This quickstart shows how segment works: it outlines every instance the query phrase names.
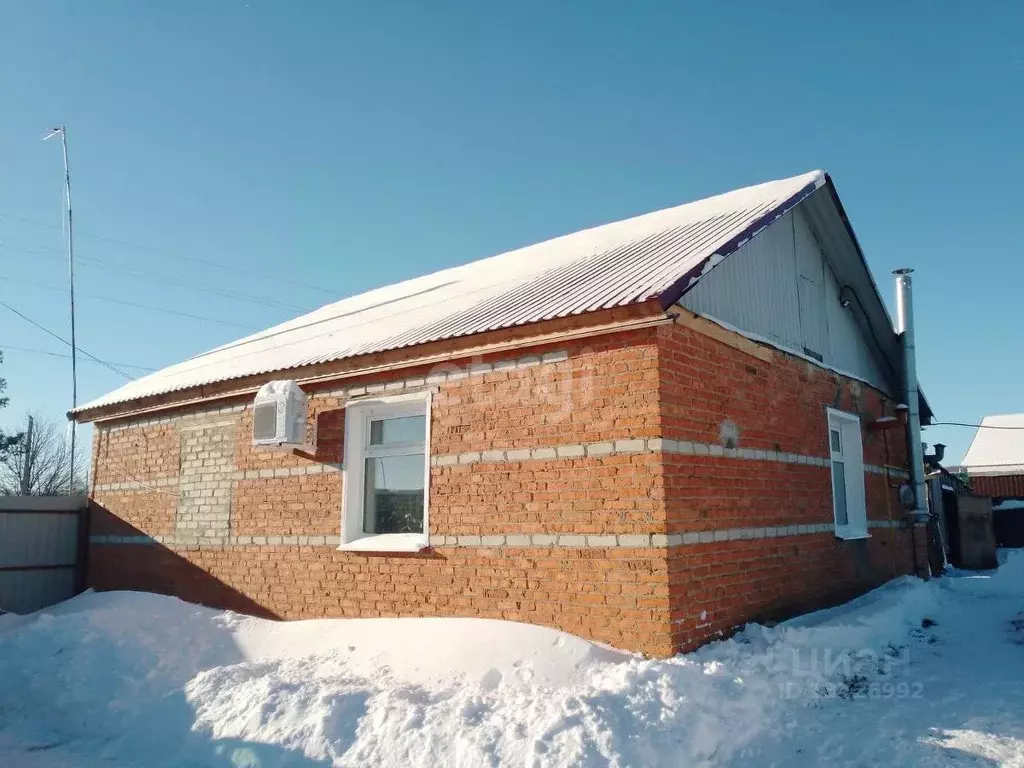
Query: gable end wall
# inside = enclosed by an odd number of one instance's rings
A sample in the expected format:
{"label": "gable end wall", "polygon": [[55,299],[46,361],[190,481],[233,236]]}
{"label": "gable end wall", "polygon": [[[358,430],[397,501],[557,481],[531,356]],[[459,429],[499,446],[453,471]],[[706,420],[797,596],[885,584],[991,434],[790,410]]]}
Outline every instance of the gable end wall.
{"label": "gable end wall", "polygon": [[[907,467],[903,431],[871,432],[865,425],[883,415],[891,415],[892,403],[878,390],[785,353],[758,345],[756,357],[748,352],[749,344],[730,346],[688,327],[674,325],[658,328],[663,435],[669,446],[663,457],[667,532],[682,544],[669,549],[669,574],[674,648],[687,651],[748,621],[783,618],[835,604],[902,574],[915,572],[914,535],[903,524],[897,492],[888,486],[884,466]],[[826,410],[827,406],[860,415],[862,421],[867,511],[870,539],[846,542],[835,538]],[[907,476],[897,468],[891,479],[894,484]]]}
{"label": "gable end wall", "polygon": [[839,299],[841,287],[804,214],[801,204],[771,225],[716,266],[682,297],[680,304],[694,312],[716,319],[798,354],[819,356],[826,365],[849,374],[883,391],[889,390],[889,384],[872,343],[858,324],[855,314],[856,306],[843,307]]}

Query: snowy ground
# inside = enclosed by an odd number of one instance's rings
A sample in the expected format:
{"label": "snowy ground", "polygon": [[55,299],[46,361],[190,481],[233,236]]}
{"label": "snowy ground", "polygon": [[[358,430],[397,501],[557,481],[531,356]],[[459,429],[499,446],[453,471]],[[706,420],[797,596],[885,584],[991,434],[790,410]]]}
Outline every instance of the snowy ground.
{"label": "snowy ground", "polygon": [[737,637],[670,660],[647,661],[546,628],[467,619],[350,620],[275,623],[204,609],[169,598],[131,593],[87,594],[38,615],[0,617],[0,766],[344,766],[355,765],[534,766],[595,765],[1024,765],[1024,551],[1004,553],[999,571],[984,575],[956,575],[928,583],[904,578],[846,605],[770,628],[751,627]]}

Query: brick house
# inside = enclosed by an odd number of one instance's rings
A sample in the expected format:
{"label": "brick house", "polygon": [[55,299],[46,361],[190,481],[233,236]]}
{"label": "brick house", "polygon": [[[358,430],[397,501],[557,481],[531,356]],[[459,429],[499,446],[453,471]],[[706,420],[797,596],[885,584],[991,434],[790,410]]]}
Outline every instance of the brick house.
{"label": "brick house", "polygon": [[[926,563],[891,486],[907,467],[905,430],[878,430],[901,400],[899,342],[829,176],[815,172],[598,227],[356,296],[137,380],[76,410],[77,421],[93,423],[89,579],[96,589],[144,589],[276,618],[456,615],[500,618],[546,625],[657,656],[690,649],[751,619],[779,618],[841,601]],[[270,380],[293,380],[308,397],[305,445],[284,451],[253,445],[253,395]]]}

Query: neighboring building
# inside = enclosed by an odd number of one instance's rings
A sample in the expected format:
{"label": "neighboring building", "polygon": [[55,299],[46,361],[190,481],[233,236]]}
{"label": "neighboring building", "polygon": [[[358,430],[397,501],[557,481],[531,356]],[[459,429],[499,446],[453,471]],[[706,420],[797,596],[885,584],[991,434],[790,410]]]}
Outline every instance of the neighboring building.
{"label": "neighboring building", "polygon": [[1024,414],[985,416],[963,460],[960,470],[968,475],[973,492],[997,498],[1015,498],[1024,499]]}
{"label": "neighboring building", "polygon": [[[90,576],[93,587],[147,589],[220,606],[287,618],[330,616],[481,616],[542,624],[659,656],[691,648],[752,619],[779,618],[842,601],[899,574],[926,567],[924,537],[907,528],[884,465],[907,468],[905,431],[870,428],[901,401],[899,342],[830,179],[817,171],[598,227],[356,296],[135,381],[76,410],[77,420],[94,423]],[[308,396],[307,445],[278,451],[253,445],[254,395],[269,380],[295,379]],[[275,425],[259,416],[258,431]]]}
{"label": "neighboring building", "polygon": [[1024,547],[1024,414],[990,415],[983,419],[962,463],[960,472],[968,477],[973,493],[991,497],[996,541],[1002,547]]}
{"label": "neighboring building", "polygon": [[929,502],[929,508],[936,517],[937,526],[931,530],[935,537],[929,550],[932,575],[940,575],[947,564],[966,569],[987,569],[996,567],[996,530],[991,499],[974,493],[966,480],[942,467],[935,458],[926,456]]}

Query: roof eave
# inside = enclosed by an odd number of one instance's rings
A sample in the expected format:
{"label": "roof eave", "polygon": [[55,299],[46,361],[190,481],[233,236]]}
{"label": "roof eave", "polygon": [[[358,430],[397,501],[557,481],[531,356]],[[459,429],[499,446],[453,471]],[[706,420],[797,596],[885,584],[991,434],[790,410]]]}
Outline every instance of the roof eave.
{"label": "roof eave", "polygon": [[[81,407],[66,413],[67,417],[81,424],[129,417],[139,411],[166,410],[194,406],[203,402],[236,398],[251,394],[265,381],[291,376],[304,384],[315,381],[318,385],[335,380],[379,375],[386,371],[400,370],[529,347],[543,346],[568,340],[636,329],[672,321],[653,299],[566,317],[539,321],[378,352],[301,366],[239,376],[184,388],[165,391],[126,400]],[[390,362],[379,365],[373,362],[377,357]],[[456,348],[434,354],[434,350],[450,348],[453,343]]]}

